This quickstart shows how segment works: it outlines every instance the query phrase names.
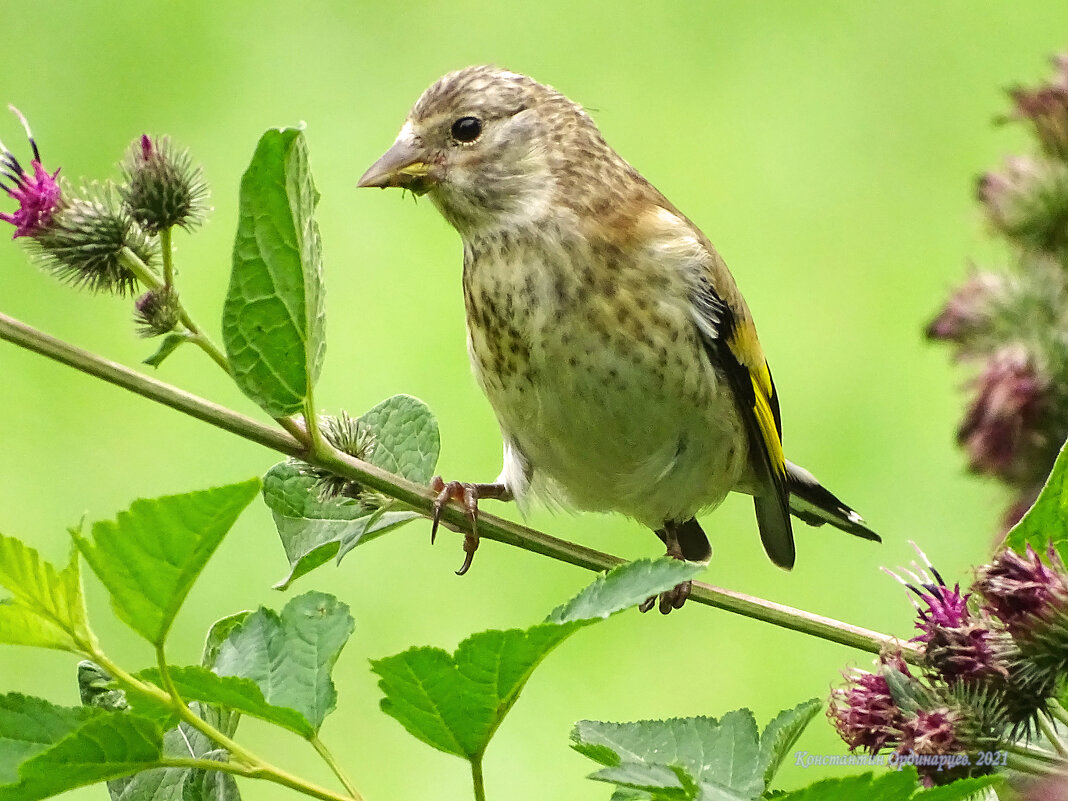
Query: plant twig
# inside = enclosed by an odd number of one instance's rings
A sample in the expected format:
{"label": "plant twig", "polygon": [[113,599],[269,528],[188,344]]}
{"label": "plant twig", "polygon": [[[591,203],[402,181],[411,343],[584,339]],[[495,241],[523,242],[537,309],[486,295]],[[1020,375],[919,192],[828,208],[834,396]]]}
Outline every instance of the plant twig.
{"label": "plant twig", "polygon": [[1051,715],[1057,720],[1068,727],[1068,711],[1056,700],[1052,700],[1048,707]]}
{"label": "plant twig", "polygon": [[179,411],[262,445],[290,456],[302,456],[304,447],[292,437],[244,415],[108,360],[46,334],[0,312],[0,338]]}
{"label": "plant twig", "polygon": [[[170,286],[173,279],[173,268],[170,261],[170,239],[168,230],[166,242],[160,242],[165,246],[164,266],[166,279],[162,279],[129,248],[125,247],[119,252],[119,257],[125,267],[129,268],[141,283],[151,289],[159,289],[165,286]],[[189,333],[188,340],[199,347],[222,369],[229,375],[232,375],[232,368],[226,356],[203,331],[195,322],[179,299],[179,319]]]}
{"label": "plant twig", "polygon": [[162,685],[171,700],[171,706],[176,712],[181,720],[227,750],[234,758],[245,764],[252,766],[260,766],[266,764],[257,757],[193,712],[179,693],[170,674],[163,646],[156,646],[157,664]]}
{"label": "plant twig", "polygon": [[1020,743],[1009,743],[1000,743],[1000,748],[1012,754],[1030,759],[1051,765],[1063,764],[1064,761],[1055,754],[1044,749]]}
{"label": "plant twig", "polygon": [[363,801],[362,797],[338,762],[317,735],[313,735],[310,741],[312,745],[342,784],[353,800],[357,801]]}
{"label": "plant twig", "polygon": [[324,801],[363,801],[347,778],[342,779],[350,795],[343,796],[299,778],[265,761],[235,742],[192,711],[181,697],[170,676],[163,647],[156,647],[157,661],[164,689],[138,679],[113,662],[97,648],[92,651],[90,658],[110,674],[123,686],[137,693],[153,698],[156,702],[172,708],[182,720],[228,751],[238,762],[196,759],[164,758],[160,764],[165,767],[186,768],[221,771],[244,777],[271,781]]}
{"label": "plant twig", "polygon": [[[313,453],[292,435],[277,430],[231,410],[62,341],[48,335],[6,315],[0,313],[0,338],[126,389],[286,455],[297,456],[382,493],[425,515],[431,514],[434,496],[427,488],[341,452],[324,443],[321,452]],[[916,663],[920,653],[915,646],[891,636],[734,591],[694,582],[690,601],[711,606],[872,653],[888,648],[900,650],[906,661]],[[603,571],[622,564],[624,560],[485,513],[480,513],[478,527],[480,536],[590,570]],[[466,531],[471,526],[464,511],[449,505],[441,517],[453,530]]]}
{"label": "plant twig", "polygon": [[161,256],[163,268],[163,281],[165,286],[172,287],[174,283],[173,252],[172,241],[172,229],[168,227],[162,229],[159,233]]}
{"label": "plant twig", "polygon": [[158,763],[161,767],[181,769],[192,769],[223,772],[242,777],[266,780],[289,788],[322,801],[351,801],[351,798],[318,786],[276,768],[251,767],[235,763],[193,758],[175,758],[165,757]]}
{"label": "plant twig", "polygon": [[470,760],[474,795],[475,801],[486,801],[482,763],[482,758],[481,755],[477,757]]}
{"label": "plant twig", "polygon": [[1044,714],[1040,713],[1035,717],[1039,727],[1043,734],[1062,759],[1068,759],[1068,748],[1057,731],[1052,719],[1052,714],[1048,719]]}

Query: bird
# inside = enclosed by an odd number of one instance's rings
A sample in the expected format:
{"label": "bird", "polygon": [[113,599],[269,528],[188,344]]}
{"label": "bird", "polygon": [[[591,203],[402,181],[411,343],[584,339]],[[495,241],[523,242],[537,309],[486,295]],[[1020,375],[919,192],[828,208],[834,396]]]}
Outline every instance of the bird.
{"label": "bird", "polygon": [[[424,91],[409,112],[393,144],[359,179],[358,187],[399,188],[427,197],[461,237],[468,352],[473,371],[495,414],[503,440],[503,467],[494,483],[434,480],[434,532],[446,503],[461,501],[472,523],[464,541],[466,573],[478,545],[477,512],[480,499],[515,500],[523,509],[534,499],[565,509],[620,512],[654,531],[673,558],[708,563],[712,547],[695,516],[719,505],[731,491],[751,495],[762,546],[775,566],[792,569],[796,554],[791,515],[817,527],[826,523],[863,539],[881,541],[859,515],[783,454],[779,398],[749,308],[725,262],[704,233],[608,144],[587,111],[558,91],[527,76],[488,64],[447,73]],[[682,606],[691,589],[688,581],[658,596],[662,614]],[[658,599],[640,605],[646,612]]]}

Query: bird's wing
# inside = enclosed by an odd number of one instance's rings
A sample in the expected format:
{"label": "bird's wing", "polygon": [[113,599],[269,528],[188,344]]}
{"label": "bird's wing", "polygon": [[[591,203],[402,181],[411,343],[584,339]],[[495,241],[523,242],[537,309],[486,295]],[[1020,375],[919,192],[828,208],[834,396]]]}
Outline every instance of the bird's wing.
{"label": "bird's wing", "polygon": [[780,410],[774,383],[747,306],[725,264],[710,242],[686,217],[670,206],[657,209],[654,215],[665,229],[675,228],[674,236],[691,241],[691,305],[693,317],[703,345],[713,365],[724,374],[734,394],[749,439],[751,467],[759,484],[753,497],[763,546],[774,563],[787,569],[793,566],[795,555],[790,516],[786,463],[781,442]]}

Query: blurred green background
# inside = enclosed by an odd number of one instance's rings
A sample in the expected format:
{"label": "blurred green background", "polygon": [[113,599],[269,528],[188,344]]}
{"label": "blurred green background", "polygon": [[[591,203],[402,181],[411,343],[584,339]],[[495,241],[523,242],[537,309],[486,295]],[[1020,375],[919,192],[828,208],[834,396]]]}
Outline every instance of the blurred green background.
{"label": "blurred green background", "polygon": [[[972,198],[975,175],[1027,143],[1023,129],[991,124],[1007,108],[1004,87],[1047,77],[1047,57],[1068,45],[1068,6],[1062,2],[582,3],[404,2],[61,2],[22,4],[2,0],[6,47],[0,52],[0,100],[18,105],[31,120],[47,163],[70,177],[108,178],[127,143],[142,132],[166,133],[192,148],[213,188],[214,214],[198,235],[175,237],[187,307],[218,337],[239,178],[263,128],[305,121],[321,200],[319,216],[327,264],[329,349],[317,400],[326,410],[360,412],[396,391],[421,396],[439,416],[443,447],[440,470],[449,477],[488,481],[499,469],[499,434],[466,364],[458,237],[426,202],[354,188],[360,173],[388,146],[417,95],[443,72],[490,61],[552,84],[591,110],[609,142],[706,231],[726,258],[751,303],[782,399],[786,451],[861,511],[886,540],[881,547],[800,525],[797,569],[784,574],[761,553],[749,500],[736,497],[704,521],[717,550],[705,580],[880,630],[910,636],[911,608],[900,587],[878,569],[911,562],[918,541],[948,578],[964,580],[988,551],[1004,499],[999,488],[965,475],[953,441],[964,377],[920,332],[971,259],[986,263],[1003,256],[988,244]],[[537,673],[486,755],[486,788],[496,799],[607,798],[610,789],[584,780],[593,765],[566,745],[573,721],[711,714],[749,705],[762,724],[782,708],[827,693],[844,665],[869,665],[867,655],[695,605],[667,618],[626,613],[569,641]],[[453,576],[462,556],[456,536],[428,545],[428,523],[414,523],[297,583],[337,594],[351,605],[358,627],[337,668],[341,707],[322,732],[367,799],[470,797],[466,766],[412,739],[377,708],[380,695],[366,662],[420,643],[452,648],[471,631],[530,625],[592,578],[573,568],[487,541],[469,577]],[[0,412],[5,465],[0,473],[0,531],[25,538],[56,560],[67,552],[65,528],[81,519],[109,518],[133,499],[232,482],[263,472],[275,459],[262,449],[12,347],[0,343]],[[132,336],[131,301],[82,295],[38,272],[15,245],[0,248],[0,309],[87,348],[135,366],[153,346]],[[172,660],[195,661],[207,626],[222,614],[286,601],[269,587],[287,568],[266,509],[256,504],[240,521],[194,590],[172,636]],[[657,539],[622,517],[534,513],[530,522],[557,535],[629,557],[660,553]],[[76,704],[73,661],[64,654],[0,649],[0,687]],[[188,348],[159,369],[161,378],[251,414],[258,413],[200,353]],[[332,781],[311,750],[246,720],[241,735],[285,767],[325,783]],[[86,579],[97,628],[113,657],[135,668],[152,661],[147,648],[111,617],[101,587]],[[821,717],[798,746],[816,754],[844,749]],[[779,778],[789,789],[837,771],[787,766]],[[0,115],[0,137],[22,156],[26,150],[16,120]],[[247,799],[293,798],[275,786],[244,786]],[[70,793],[69,799],[104,799],[100,787]]]}

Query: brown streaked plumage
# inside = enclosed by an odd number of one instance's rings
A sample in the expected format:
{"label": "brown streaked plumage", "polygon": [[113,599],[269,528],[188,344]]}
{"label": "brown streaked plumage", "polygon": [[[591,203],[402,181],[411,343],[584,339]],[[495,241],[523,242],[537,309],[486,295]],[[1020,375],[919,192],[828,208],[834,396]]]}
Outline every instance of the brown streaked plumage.
{"label": "brown streaked plumage", "polygon": [[[652,528],[675,557],[705,562],[712,553],[694,515],[719,504],[731,490],[753,495],[763,547],[776,564],[789,569],[795,558],[790,513],[816,525],[826,522],[863,538],[878,539],[855,513],[783,456],[778,397],[748,308],[722,258],[702,232],[606,143],[585,110],[554,90],[516,73],[485,66],[449,73],[424,92],[411,111],[394,145],[361,179],[360,186],[403,187],[428,196],[463,239],[463,284],[472,368],[496,413],[504,439],[504,468],[495,485],[436,484],[440,503],[463,499],[473,517],[479,496],[524,499],[532,495],[580,509],[619,511]],[[689,588],[681,587],[661,598],[661,612],[681,605]],[[465,539],[466,571],[478,537]]]}

